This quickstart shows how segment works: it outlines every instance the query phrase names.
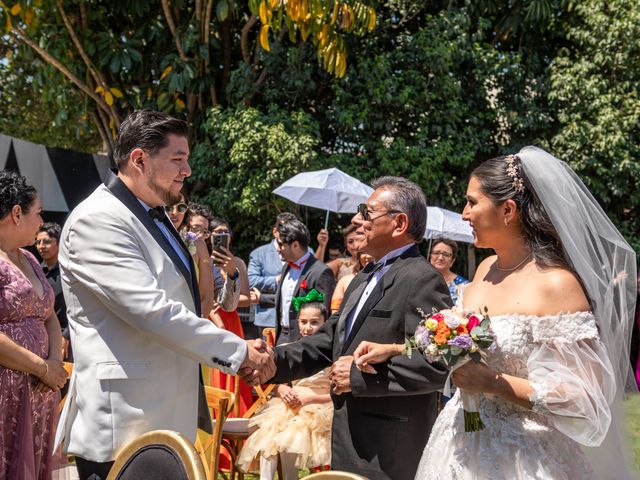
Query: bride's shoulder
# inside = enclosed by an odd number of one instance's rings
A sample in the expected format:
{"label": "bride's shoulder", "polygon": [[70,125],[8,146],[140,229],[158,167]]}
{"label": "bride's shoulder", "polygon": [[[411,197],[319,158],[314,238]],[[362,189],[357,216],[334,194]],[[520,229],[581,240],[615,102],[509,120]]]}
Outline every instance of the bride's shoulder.
{"label": "bride's shoulder", "polygon": [[481,276],[489,272],[492,265],[496,263],[497,255],[491,255],[480,262],[476,269],[475,276]]}
{"label": "bride's shoulder", "polygon": [[541,297],[545,299],[545,305],[543,309],[551,313],[562,311],[563,312],[585,312],[591,309],[588,299],[577,275],[569,270],[561,268],[547,268],[545,269],[538,269],[538,274],[534,280],[536,288],[540,291]]}

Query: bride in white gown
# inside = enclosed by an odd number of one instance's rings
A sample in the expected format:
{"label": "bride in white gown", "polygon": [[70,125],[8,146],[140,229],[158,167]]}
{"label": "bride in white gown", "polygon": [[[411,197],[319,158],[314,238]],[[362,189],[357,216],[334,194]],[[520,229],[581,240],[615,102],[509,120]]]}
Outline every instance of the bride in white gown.
{"label": "bride in white gown", "polygon": [[[470,312],[487,306],[496,338],[496,349],[487,355],[486,364],[470,362],[452,373],[453,384],[468,391],[481,393],[480,413],[485,429],[466,434],[459,392],[449,401],[435,423],[416,475],[416,479],[619,479],[636,478],[629,442],[623,431],[621,403],[629,377],[629,342],[634,310],[636,278],[635,255],[570,167],[537,147],[527,147],[515,155],[488,160],[472,173],[467,191],[467,204],[462,216],[473,226],[476,247],[495,249],[496,254],[481,263],[471,284],[463,292],[457,304]],[[359,365],[385,362],[401,350],[401,346],[362,342],[354,355]]]}

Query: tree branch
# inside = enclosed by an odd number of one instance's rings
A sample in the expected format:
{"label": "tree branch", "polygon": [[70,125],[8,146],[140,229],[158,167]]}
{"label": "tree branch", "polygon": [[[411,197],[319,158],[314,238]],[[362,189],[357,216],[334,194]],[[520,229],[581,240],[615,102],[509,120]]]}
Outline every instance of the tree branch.
{"label": "tree branch", "polygon": [[[213,4],[213,0],[207,0],[203,31],[204,31],[203,37],[206,47],[207,55],[204,62],[205,70],[205,74],[208,75],[208,70],[210,63],[210,57],[211,53],[210,48],[210,26],[212,14]],[[210,93],[212,106],[216,106],[218,104],[216,88],[215,87],[215,81],[212,79],[216,78],[211,74],[212,81],[209,89]]]}
{"label": "tree branch", "polygon": [[252,14],[248,21],[246,22],[241,31],[241,48],[243,60],[245,64],[249,65],[251,60],[250,59],[249,43],[248,36],[250,31],[257,22],[257,17]]}
{"label": "tree branch", "polygon": [[180,57],[182,61],[186,62],[187,58],[185,53],[179,40],[176,34],[176,27],[171,13],[169,4],[169,0],[162,0],[162,8],[168,25],[173,37]]}
{"label": "tree branch", "polygon": [[202,0],[196,0],[195,3],[195,18],[198,23],[201,19],[202,13]]}
{"label": "tree branch", "polygon": [[231,21],[230,17],[223,22],[221,26],[223,57],[223,68],[220,86],[221,95],[225,96],[226,87],[229,79],[232,61],[232,44]]}
{"label": "tree branch", "polygon": [[[104,78],[98,70],[93,65],[90,59],[86,53],[66,14],[63,7],[62,0],[56,0],[56,5],[68,32],[85,65],[94,79],[94,81],[106,91],[108,90],[108,86]],[[114,106],[107,104],[113,118],[117,125],[121,123],[117,112]]]}
{"label": "tree branch", "polygon": [[111,155],[113,151],[113,148],[111,136],[107,129],[105,132],[104,127],[99,117],[95,111],[91,111],[90,115],[94,123],[95,124],[102,139],[104,147],[107,149],[109,154]]}
{"label": "tree branch", "polygon": [[104,100],[85,84],[80,80],[76,76],[57,60],[41,48],[18,27],[14,27],[11,31],[12,34],[17,37],[33,49],[47,62],[59,71],[81,90],[85,94],[95,101],[98,106],[108,115],[111,113],[108,106]]}

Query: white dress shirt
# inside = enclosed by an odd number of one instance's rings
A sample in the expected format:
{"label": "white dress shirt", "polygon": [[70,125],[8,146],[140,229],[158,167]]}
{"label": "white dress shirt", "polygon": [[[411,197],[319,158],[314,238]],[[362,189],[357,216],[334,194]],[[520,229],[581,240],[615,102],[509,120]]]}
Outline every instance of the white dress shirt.
{"label": "white dress shirt", "polygon": [[380,259],[377,263],[383,265],[383,267],[376,271],[371,277],[356,307],[347,320],[345,327],[345,338],[348,338],[352,326],[367,300],[385,273],[391,268],[391,264],[386,264],[389,260],[399,256],[415,245],[413,242],[392,251]]}
{"label": "white dress shirt", "polygon": [[[161,221],[155,218],[154,219],[155,223],[168,241],[174,250],[178,255],[189,272],[191,270],[190,267],[189,261],[182,247],[180,246],[175,238],[168,229],[168,227]],[[151,208],[143,201],[139,199],[138,200],[148,213]]]}
{"label": "white dress shirt", "polygon": [[289,329],[289,312],[293,295],[297,284],[301,276],[304,265],[311,255],[311,251],[308,251],[294,263],[298,268],[290,267],[282,282],[280,293],[281,295],[281,325]]}

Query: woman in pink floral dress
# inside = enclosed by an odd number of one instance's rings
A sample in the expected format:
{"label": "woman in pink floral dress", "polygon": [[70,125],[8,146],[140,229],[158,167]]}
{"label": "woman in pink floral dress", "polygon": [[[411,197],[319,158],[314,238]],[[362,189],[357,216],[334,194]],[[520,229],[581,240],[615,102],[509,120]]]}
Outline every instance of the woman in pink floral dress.
{"label": "woman in pink floral dress", "polygon": [[37,230],[42,221],[40,214],[42,209],[36,190],[25,183],[25,179],[14,172],[0,171],[0,479],[51,479],[53,437],[57,415],[57,408],[60,398],[59,391],[67,377],[61,361],[61,337],[59,323],[53,311],[54,294],[33,254],[20,248],[34,243]]}

